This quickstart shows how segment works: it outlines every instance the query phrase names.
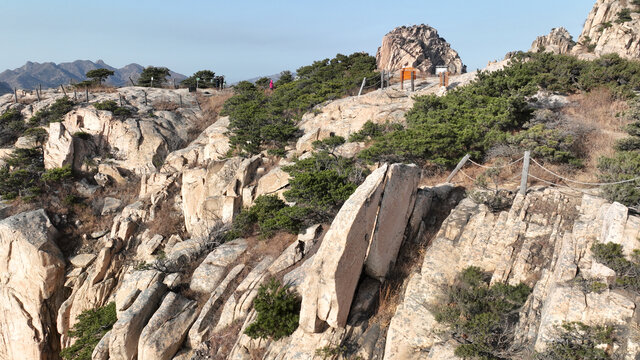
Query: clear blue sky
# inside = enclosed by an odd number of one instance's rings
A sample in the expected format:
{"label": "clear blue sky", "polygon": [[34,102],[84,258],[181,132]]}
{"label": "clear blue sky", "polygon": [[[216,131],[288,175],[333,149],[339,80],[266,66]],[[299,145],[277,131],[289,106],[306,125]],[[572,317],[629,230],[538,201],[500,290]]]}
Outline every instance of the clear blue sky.
{"label": "clear blue sky", "polygon": [[470,70],[484,67],[488,61],[501,58],[510,50],[527,50],[536,36],[548,33],[552,27],[565,26],[576,39],[595,0],[499,0],[423,1],[333,0],[307,1],[253,0],[249,1],[185,0],[180,1],[150,0],[69,1],[57,0],[0,0],[0,33],[4,34],[0,59],[0,71],[21,66],[27,61],[52,61],[57,63],[82,59],[95,60],[100,59],[117,68],[133,62],[143,65],[166,66],[173,70],[188,75],[200,69],[211,69],[233,81],[275,73],[287,69],[294,70],[315,60],[332,57],[337,53],[349,54],[356,51],[365,51],[374,55],[384,35],[396,26],[425,23],[434,27],[458,52]]}

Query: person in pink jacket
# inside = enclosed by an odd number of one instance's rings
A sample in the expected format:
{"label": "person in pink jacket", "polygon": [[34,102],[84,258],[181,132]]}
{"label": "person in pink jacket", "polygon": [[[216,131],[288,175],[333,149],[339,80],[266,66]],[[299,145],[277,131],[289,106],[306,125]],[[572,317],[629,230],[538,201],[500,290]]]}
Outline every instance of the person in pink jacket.
{"label": "person in pink jacket", "polygon": [[274,84],[272,79],[271,78],[269,85],[269,89],[272,90],[274,89]]}

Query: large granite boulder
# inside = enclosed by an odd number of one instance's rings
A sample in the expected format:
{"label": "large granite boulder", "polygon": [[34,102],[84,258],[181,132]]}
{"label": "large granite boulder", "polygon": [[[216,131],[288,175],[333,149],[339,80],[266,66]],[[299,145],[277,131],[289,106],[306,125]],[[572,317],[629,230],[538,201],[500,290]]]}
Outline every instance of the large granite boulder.
{"label": "large granite boulder", "polygon": [[457,52],[451,48],[450,44],[443,38],[439,36],[437,30],[427,25],[422,24],[408,27],[404,26],[398,27],[394,29],[383,37],[382,44],[378,49],[376,56],[377,65],[378,69],[394,72],[399,70],[404,67],[413,67],[426,74],[434,74],[436,66],[447,65],[450,72],[458,74],[466,72],[466,68],[463,64]]}
{"label": "large granite boulder", "polygon": [[346,201],[336,216],[315,255],[312,267],[308,270],[307,275],[302,291],[302,301],[300,317],[300,327],[305,331],[311,333],[319,331],[323,321],[335,328],[345,326],[353,297],[363,267],[384,187],[385,176],[389,165],[384,165],[372,173]]}

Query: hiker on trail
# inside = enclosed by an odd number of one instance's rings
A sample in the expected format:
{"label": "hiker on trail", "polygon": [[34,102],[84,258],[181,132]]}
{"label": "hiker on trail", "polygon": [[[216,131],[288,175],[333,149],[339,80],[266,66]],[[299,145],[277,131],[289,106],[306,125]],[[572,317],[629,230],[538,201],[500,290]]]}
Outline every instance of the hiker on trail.
{"label": "hiker on trail", "polygon": [[269,89],[272,90],[274,89],[274,84],[272,79],[271,78],[269,85]]}

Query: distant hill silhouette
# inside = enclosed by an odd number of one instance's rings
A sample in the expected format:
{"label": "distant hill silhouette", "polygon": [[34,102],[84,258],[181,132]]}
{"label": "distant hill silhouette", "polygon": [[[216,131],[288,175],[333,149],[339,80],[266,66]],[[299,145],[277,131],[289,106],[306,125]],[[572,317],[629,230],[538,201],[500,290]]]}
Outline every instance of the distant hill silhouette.
{"label": "distant hill silhouette", "polygon": [[[86,79],[85,73],[91,70],[101,68],[105,68],[114,71],[114,75],[109,77],[106,82],[111,85],[118,86],[124,86],[129,84],[129,76],[135,81],[144,68],[143,66],[133,63],[117,69],[105,63],[101,60],[95,62],[87,60],[75,60],[77,61],[57,64],[50,62],[42,63],[28,62],[22,67],[12,70],[6,70],[0,74],[0,94],[11,92],[13,88],[24,89],[34,89],[40,85],[44,88],[51,88],[72,82],[78,82]],[[177,82],[184,80],[187,76],[172,71],[170,81],[175,78]]]}

